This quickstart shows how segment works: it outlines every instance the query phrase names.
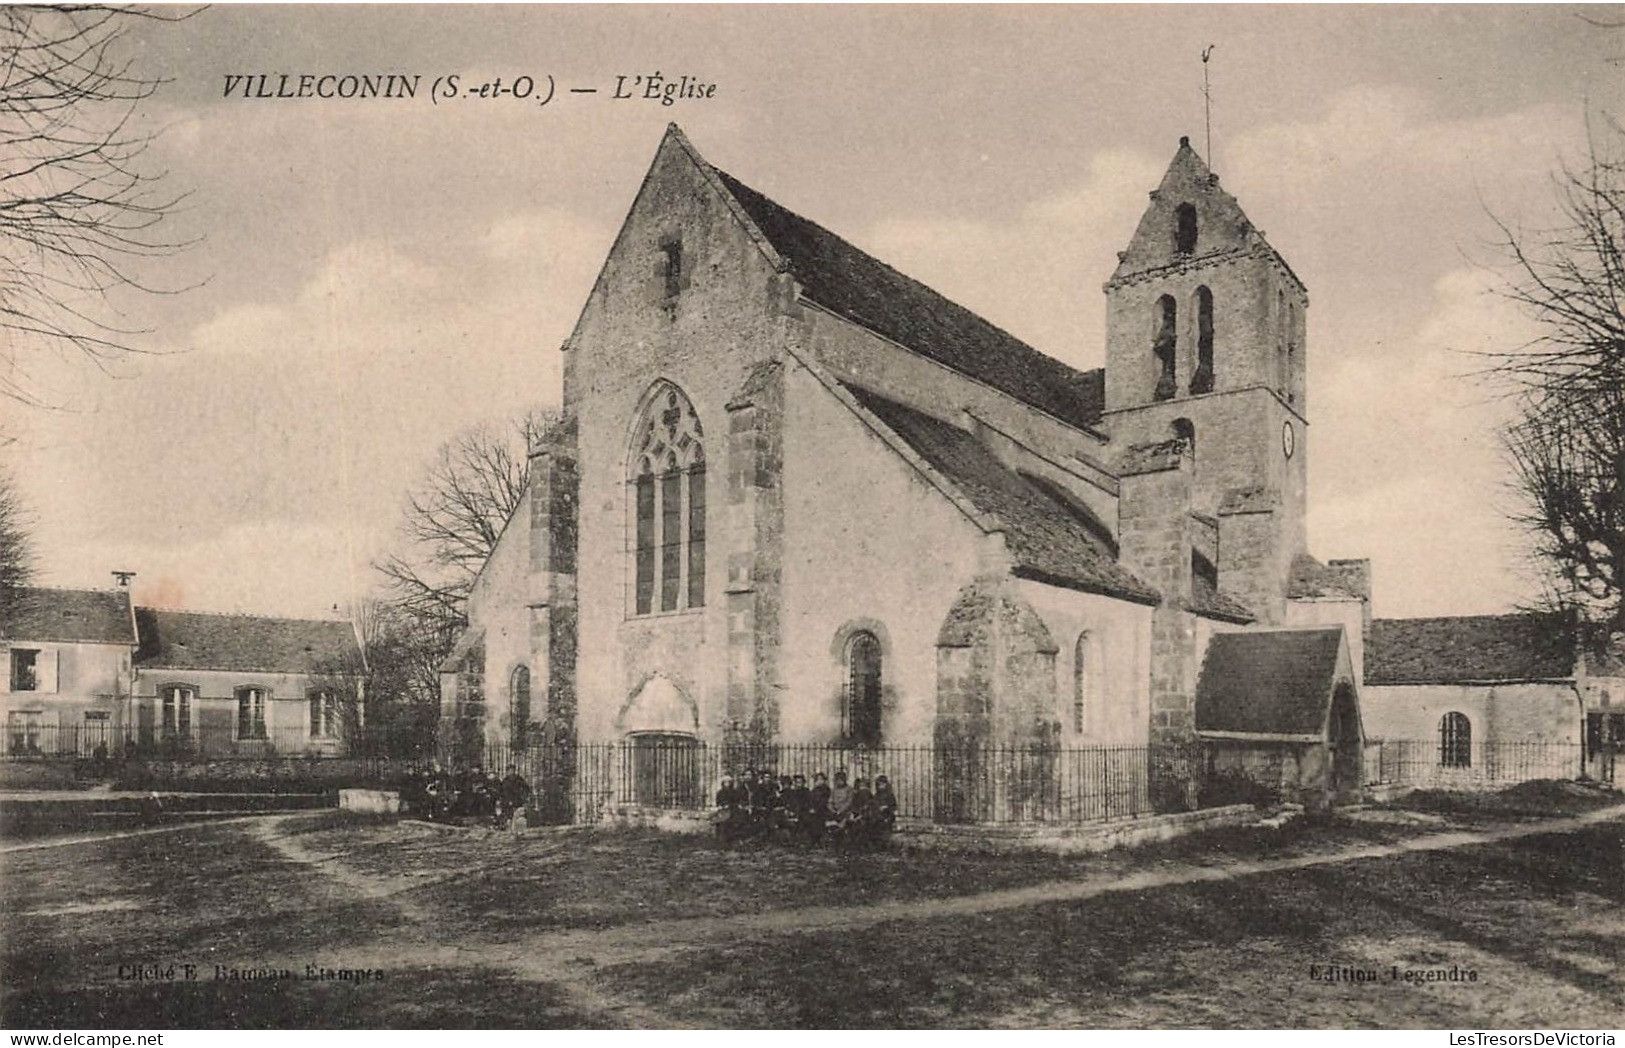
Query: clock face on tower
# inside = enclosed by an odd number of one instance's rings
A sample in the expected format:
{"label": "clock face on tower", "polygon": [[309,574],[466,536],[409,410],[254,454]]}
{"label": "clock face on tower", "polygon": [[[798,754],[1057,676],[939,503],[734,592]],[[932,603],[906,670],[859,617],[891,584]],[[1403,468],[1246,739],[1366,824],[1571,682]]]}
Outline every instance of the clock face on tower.
{"label": "clock face on tower", "polygon": [[1283,422],[1282,435],[1282,445],[1285,456],[1289,459],[1293,456],[1295,449],[1295,431],[1292,422],[1288,421]]}

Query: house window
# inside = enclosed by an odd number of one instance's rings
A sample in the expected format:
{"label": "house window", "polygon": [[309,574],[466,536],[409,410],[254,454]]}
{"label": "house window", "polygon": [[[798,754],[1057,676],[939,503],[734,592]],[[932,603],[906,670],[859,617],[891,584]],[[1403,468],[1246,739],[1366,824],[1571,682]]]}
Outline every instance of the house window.
{"label": "house window", "polygon": [[876,636],[867,630],[853,633],[846,646],[846,692],[843,707],[843,738],[860,745],[875,746],[881,742],[883,677],[881,646]]}
{"label": "house window", "polygon": [[161,703],[162,731],[165,737],[191,737],[192,709],[196,691],[188,685],[166,685],[161,690]]}
{"label": "house window", "polygon": [[519,666],[514,669],[510,682],[510,736],[512,746],[517,749],[525,748],[528,741],[528,729],[531,718],[531,689],[530,672],[527,666]]}
{"label": "house window", "polygon": [[1085,731],[1087,723],[1087,700],[1090,674],[1092,670],[1088,652],[1090,637],[1088,631],[1080,634],[1075,644],[1074,659],[1074,685],[1072,709],[1072,726],[1075,733],[1081,734]]}
{"label": "house window", "polygon": [[333,689],[312,689],[307,695],[309,710],[309,729],[311,738],[329,739],[337,738],[340,734],[338,698]]}
{"label": "house window", "polygon": [[660,382],[653,388],[640,415],[631,462],[633,501],[634,614],[644,615],[663,612],[702,607],[705,601],[706,471],[702,440],[704,432],[688,398],[671,383]]}
{"label": "house window", "polygon": [[1449,712],[1441,719],[1439,731],[1440,739],[1440,751],[1439,762],[1442,767],[1471,767],[1471,728],[1469,719],[1461,712]]}
{"label": "house window", "polygon": [[38,671],[39,651],[27,649],[12,649],[10,653],[10,663],[11,667],[10,688],[11,692],[29,692],[38,690],[39,686]]}
{"label": "house window", "polygon": [[36,711],[10,711],[7,716],[7,752],[15,754],[36,754],[40,752],[40,730],[41,714]]}
{"label": "house window", "polygon": [[236,690],[237,714],[237,738],[243,740],[261,740],[267,738],[266,723],[266,694],[264,689],[256,687],[243,687]]}
{"label": "house window", "polygon": [[1198,219],[1196,209],[1192,204],[1185,202],[1177,206],[1175,216],[1175,251],[1181,255],[1189,255],[1195,252],[1198,235]]}
{"label": "house window", "polygon": [[1211,393],[1214,387],[1213,334],[1213,297],[1209,288],[1202,286],[1196,292],[1197,330],[1197,364],[1190,381],[1190,393],[1195,394]]}
{"label": "house window", "polygon": [[1177,390],[1175,371],[1177,332],[1177,303],[1171,295],[1163,295],[1159,300],[1157,309],[1158,315],[1157,329],[1153,341],[1153,355],[1158,371],[1158,377],[1153,395],[1155,400],[1160,401],[1172,398]]}

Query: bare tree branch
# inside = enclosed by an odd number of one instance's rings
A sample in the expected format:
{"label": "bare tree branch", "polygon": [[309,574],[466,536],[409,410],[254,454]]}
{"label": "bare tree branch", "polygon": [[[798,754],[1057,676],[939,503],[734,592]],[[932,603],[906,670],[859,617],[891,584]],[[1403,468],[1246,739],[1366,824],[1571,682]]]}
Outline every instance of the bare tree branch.
{"label": "bare tree branch", "polygon": [[111,295],[125,289],[157,294],[175,293],[143,280],[144,263],[169,256],[190,243],[164,235],[158,228],[186,197],[163,189],[166,174],[143,164],[152,136],[135,128],[135,113],[167,81],[138,71],[126,35],[133,23],[179,21],[194,13],[100,5],[0,6],[0,397],[36,407],[49,406],[37,389],[37,363],[49,357],[79,357],[101,366],[140,350],[131,341],[141,331],[119,322]]}
{"label": "bare tree branch", "polygon": [[1554,181],[1562,221],[1553,229],[1528,232],[1498,220],[1502,250],[1515,275],[1501,292],[1535,319],[1542,333],[1530,343],[1491,356],[1491,374],[1511,381],[1518,397],[1519,417],[1504,434],[1514,480],[1527,508],[1517,519],[1532,534],[1537,554],[1550,569],[1549,587],[1561,603],[1580,608],[1615,632],[1625,628],[1625,316],[1625,135],[1612,119],[1593,133],[1585,167],[1562,166]]}

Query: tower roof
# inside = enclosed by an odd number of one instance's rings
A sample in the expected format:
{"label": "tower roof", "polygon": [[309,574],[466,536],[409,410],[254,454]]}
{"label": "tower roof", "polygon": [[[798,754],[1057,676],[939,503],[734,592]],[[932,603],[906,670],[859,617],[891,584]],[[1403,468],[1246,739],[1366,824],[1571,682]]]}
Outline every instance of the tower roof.
{"label": "tower roof", "polygon": [[[1301,290],[1305,290],[1301,281],[1250,220],[1234,197],[1219,186],[1219,178],[1190,144],[1188,137],[1183,137],[1133,235],[1107,287],[1184,266],[1198,265],[1241,256],[1264,257],[1279,266]],[[1180,243],[1181,207],[1191,208],[1191,243]]]}

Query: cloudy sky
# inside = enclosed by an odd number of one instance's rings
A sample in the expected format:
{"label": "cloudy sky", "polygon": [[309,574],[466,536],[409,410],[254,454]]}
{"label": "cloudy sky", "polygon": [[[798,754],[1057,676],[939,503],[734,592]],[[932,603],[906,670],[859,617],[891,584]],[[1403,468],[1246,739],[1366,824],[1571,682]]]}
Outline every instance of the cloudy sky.
{"label": "cloudy sky", "polygon": [[[1506,611],[1533,590],[1493,434],[1505,406],[1472,373],[1473,352],[1526,340],[1528,322],[1495,298],[1491,213],[1533,229],[1549,222],[1553,166],[1584,151],[1587,116],[1625,112],[1625,33],[1587,23],[1625,20],[1621,7],[551,7],[293,7],[213,6],[187,22],[141,28],[137,58],[169,81],[140,116],[161,134],[150,157],[189,198],[174,231],[203,239],[156,274],[185,293],[131,304],[148,353],[107,374],[17,349],[55,412],[0,405],[19,440],[4,452],[36,514],[43,582],[103,586],[111,569],[136,570],[138,600],[208,609],[319,615],[376,585],[368,564],[394,544],[401,495],[451,433],[559,400],[558,346],[568,333],[668,121],[677,121],[710,161],[1080,369],[1103,363],[1102,286],[1182,133],[1203,148],[1201,48],[1212,43],[1213,168],[1309,286],[1310,543],[1319,557],[1373,557],[1380,616]],[[412,101],[223,98],[228,74],[420,73],[424,87]],[[560,92],[551,102],[470,99],[431,105],[427,85],[454,73],[462,84],[552,76]],[[609,97],[617,77],[655,74],[716,84],[714,98],[667,105]]]}

